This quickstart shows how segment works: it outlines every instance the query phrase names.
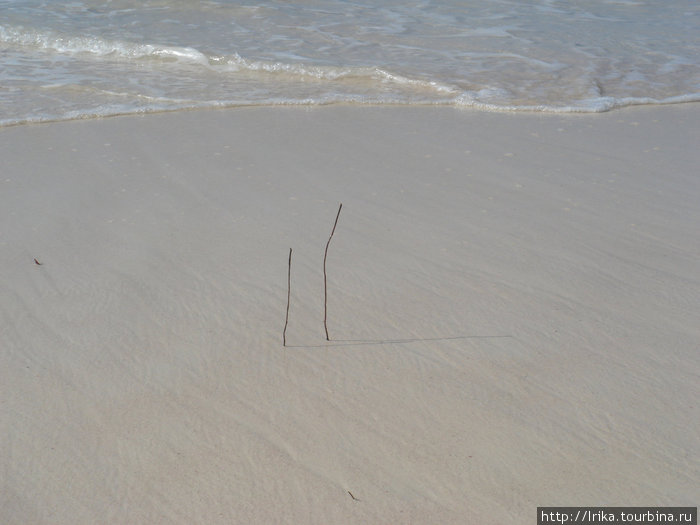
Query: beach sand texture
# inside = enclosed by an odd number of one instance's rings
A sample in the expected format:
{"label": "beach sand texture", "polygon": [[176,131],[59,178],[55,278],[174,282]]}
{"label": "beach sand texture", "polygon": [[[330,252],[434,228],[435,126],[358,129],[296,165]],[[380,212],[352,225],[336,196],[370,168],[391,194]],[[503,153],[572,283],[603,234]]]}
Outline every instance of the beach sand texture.
{"label": "beach sand texture", "polygon": [[[185,112],[0,128],[0,522],[5,524],[212,523],[534,524],[537,505],[697,505],[700,485],[700,152],[700,104],[626,109],[598,115],[497,114],[422,107],[247,108]],[[344,205],[328,254],[328,343],[323,330],[323,253],[340,201]],[[282,347],[289,247],[294,248],[287,347]]]}

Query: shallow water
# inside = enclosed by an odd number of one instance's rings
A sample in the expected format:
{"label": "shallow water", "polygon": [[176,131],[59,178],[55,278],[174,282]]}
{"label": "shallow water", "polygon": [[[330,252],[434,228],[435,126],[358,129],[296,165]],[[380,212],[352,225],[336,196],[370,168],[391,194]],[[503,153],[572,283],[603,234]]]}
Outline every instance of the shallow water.
{"label": "shallow water", "polygon": [[580,1],[428,0],[413,2],[384,1],[318,0],[245,4],[223,0],[203,2],[179,0],[88,0],[49,3],[43,0],[0,0],[0,124],[187,108],[264,104],[442,104],[492,110],[528,110],[558,112],[596,112],[633,104],[655,104],[700,100],[700,5],[694,0],[669,0],[662,2],[619,0]]}

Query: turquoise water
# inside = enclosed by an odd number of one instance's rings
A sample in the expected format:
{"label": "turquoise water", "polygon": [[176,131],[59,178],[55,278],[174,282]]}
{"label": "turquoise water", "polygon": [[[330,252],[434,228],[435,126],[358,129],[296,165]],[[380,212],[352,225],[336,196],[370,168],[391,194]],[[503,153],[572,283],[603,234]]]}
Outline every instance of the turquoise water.
{"label": "turquoise water", "polygon": [[508,1],[504,0],[439,1],[429,0],[411,2],[326,0],[244,3],[220,0],[203,2],[179,0],[79,0],[65,3],[37,0],[0,0],[0,125],[185,108],[247,105],[355,103],[360,104],[437,104],[491,110],[522,110],[556,112],[597,112],[634,104],[659,104],[700,100],[700,3],[695,0]]}

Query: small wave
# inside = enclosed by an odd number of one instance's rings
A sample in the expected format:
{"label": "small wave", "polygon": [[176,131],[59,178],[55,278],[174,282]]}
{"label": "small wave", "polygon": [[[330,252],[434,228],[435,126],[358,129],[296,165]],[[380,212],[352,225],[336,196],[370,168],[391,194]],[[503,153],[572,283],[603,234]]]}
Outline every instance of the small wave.
{"label": "small wave", "polygon": [[245,72],[272,75],[276,81],[282,76],[298,78],[308,81],[361,82],[383,85],[393,85],[425,91],[431,91],[445,95],[454,95],[459,93],[458,88],[432,80],[415,79],[391,72],[382,68],[369,66],[359,67],[330,66],[247,59],[236,53],[225,55],[207,54],[191,47],[170,46],[154,44],[144,44],[115,40],[109,40],[92,36],[67,36],[51,31],[26,30],[20,27],[0,26],[0,42],[17,46],[28,46],[65,55],[85,55],[100,58],[120,60],[137,60],[150,59],[161,60],[166,63],[176,62],[206,67],[210,71],[222,73],[237,73]]}
{"label": "small wave", "polygon": [[581,113],[602,113],[627,107],[645,105],[664,105],[700,102],[700,93],[687,94],[660,99],[648,97],[624,97],[620,98],[610,97],[600,97],[578,101],[571,104],[555,105],[543,104],[539,105],[525,104],[520,105],[514,104],[497,104],[481,101],[479,96],[472,93],[464,93],[454,99],[454,106],[494,112],[532,112],[562,114]]}
{"label": "small wave", "polygon": [[11,45],[20,46],[29,46],[62,54],[85,54],[100,57],[112,57],[128,59],[153,58],[182,61],[203,64],[209,63],[207,57],[198,50],[188,47],[168,46],[149,44],[140,44],[115,40],[106,40],[102,38],[91,36],[69,36],[51,31],[26,30],[20,27],[10,27],[0,25],[0,42]]}
{"label": "small wave", "polygon": [[260,72],[277,75],[285,75],[313,80],[330,81],[369,81],[382,84],[392,84],[445,94],[459,94],[459,88],[435,81],[410,78],[378,67],[349,67],[310,65],[302,63],[288,63],[246,59],[237,54],[227,57],[215,57],[208,60],[210,65],[224,65],[236,71]]}

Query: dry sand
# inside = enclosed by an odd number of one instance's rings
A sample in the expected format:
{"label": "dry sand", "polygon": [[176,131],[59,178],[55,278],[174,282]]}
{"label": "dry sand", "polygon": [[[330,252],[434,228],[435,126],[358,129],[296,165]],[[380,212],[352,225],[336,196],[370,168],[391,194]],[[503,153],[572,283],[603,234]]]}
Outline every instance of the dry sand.
{"label": "dry sand", "polygon": [[[535,524],[537,505],[697,505],[700,485],[700,132],[700,104],[630,109],[598,115],[491,114],[442,108],[258,108],[190,112],[0,128],[0,520],[3,524],[200,523]],[[339,202],[345,204],[328,255],[330,344],[323,335],[323,252]],[[288,348],[282,348],[289,246],[294,248]]]}

